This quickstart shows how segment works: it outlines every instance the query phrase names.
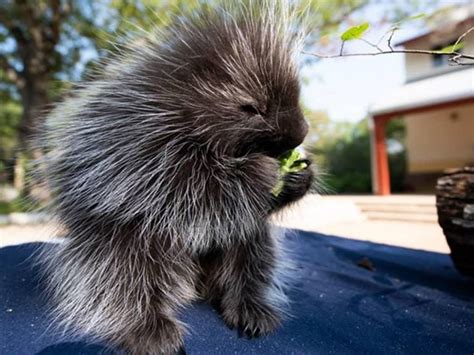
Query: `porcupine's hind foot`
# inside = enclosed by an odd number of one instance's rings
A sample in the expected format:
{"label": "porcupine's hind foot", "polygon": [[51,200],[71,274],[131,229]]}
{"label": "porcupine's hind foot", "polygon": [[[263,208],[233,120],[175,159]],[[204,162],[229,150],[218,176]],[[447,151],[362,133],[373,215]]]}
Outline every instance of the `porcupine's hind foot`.
{"label": "porcupine's hind foot", "polygon": [[232,329],[237,329],[240,335],[245,335],[249,337],[257,337],[271,333],[281,325],[281,314],[277,308],[262,300],[248,299],[244,298],[233,306],[228,306],[223,309],[222,316],[226,324]]}
{"label": "porcupine's hind foot", "polygon": [[156,355],[185,354],[183,338],[184,329],[182,325],[176,320],[162,317],[157,319],[151,324],[145,324],[140,328],[124,337],[119,345],[129,354],[134,355]]}
{"label": "porcupine's hind foot", "polygon": [[[174,257],[164,257],[161,249],[153,247],[148,253],[142,253],[128,229],[122,228],[120,235],[123,240],[120,250],[112,243],[83,241],[78,234],[70,233],[70,239],[61,245],[57,253],[48,260],[48,268],[50,272],[49,287],[55,304],[55,311],[65,327],[74,329],[79,333],[99,339],[109,344],[123,349],[126,354],[139,355],[182,353],[184,326],[176,317],[176,311],[193,300],[195,296],[194,271],[191,259],[170,248],[165,251]],[[104,229],[102,238],[107,240],[110,235]]]}
{"label": "porcupine's hind foot", "polygon": [[284,313],[282,309],[286,300],[284,293],[274,284],[276,260],[275,256],[276,248],[275,242],[270,234],[267,226],[263,224],[255,233],[250,242],[242,242],[212,255],[212,257],[201,261],[207,276],[204,281],[207,287],[206,296],[221,314],[225,322],[230,328],[238,330],[240,335],[255,337],[270,333],[280,326]]}

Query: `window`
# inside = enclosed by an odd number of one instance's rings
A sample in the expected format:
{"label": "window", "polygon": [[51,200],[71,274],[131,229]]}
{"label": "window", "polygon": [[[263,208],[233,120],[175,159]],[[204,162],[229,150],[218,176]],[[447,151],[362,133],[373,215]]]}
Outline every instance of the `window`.
{"label": "window", "polygon": [[443,67],[448,65],[449,64],[448,59],[449,57],[444,55],[434,54],[432,58],[432,63],[434,67]]}

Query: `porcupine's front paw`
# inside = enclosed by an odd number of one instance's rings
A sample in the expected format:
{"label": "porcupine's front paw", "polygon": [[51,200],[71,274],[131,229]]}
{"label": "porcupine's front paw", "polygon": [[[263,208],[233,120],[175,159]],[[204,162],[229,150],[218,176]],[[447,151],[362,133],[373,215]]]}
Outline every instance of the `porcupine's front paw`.
{"label": "porcupine's front paw", "polygon": [[127,354],[134,355],[177,355],[185,354],[183,338],[183,328],[178,322],[168,319],[163,318],[161,319],[157,319],[153,327],[148,327],[145,329],[137,329],[136,333],[122,339],[122,346],[126,351]]}
{"label": "porcupine's front paw", "polygon": [[242,300],[240,304],[235,307],[229,307],[223,310],[222,316],[227,325],[232,329],[237,329],[240,335],[245,335],[249,337],[257,337],[263,335],[269,334],[281,325],[281,314],[273,305],[266,304],[261,301],[249,300]]}
{"label": "porcupine's front paw", "polygon": [[307,167],[299,171],[287,174],[284,178],[284,187],[282,193],[288,195],[288,197],[295,199],[301,198],[309,189],[313,181],[313,173],[310,167],[312,161],[305,159],[300,161],[305,163]]}
{"label": "porcupine's front paw", "polygon": [[300,162],[305,164],[307,166],[305,168],[296,172],[291,172],[287,174],[283,177],[283,185],[281,191],[277,196],[273,195],[274,203],[274,211],[285,206],[290,203],[294,202],[300,199],[307,193],[311,186],[314,178],[313,172],[310,167],[311,161],[306,159],[295,162],[298,163]]}

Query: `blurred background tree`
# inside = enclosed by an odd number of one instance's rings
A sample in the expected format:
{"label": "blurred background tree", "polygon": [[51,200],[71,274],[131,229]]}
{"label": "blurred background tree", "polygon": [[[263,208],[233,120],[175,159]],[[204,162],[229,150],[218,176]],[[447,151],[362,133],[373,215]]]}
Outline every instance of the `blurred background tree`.
{"label": "blurred background tree", "polygon": [[[60,89],[67,85],[81,58],[81,52],[88,44],[84,39],[88,37],[94,38],[92,2],[80,4],[73,1],[47,0],[32,1],[28,0],[7,0],[0,3],[0,49],[1,93],[4,104],[0,116],[2,124],[2,137],[8,143],[2,144],[2,164],[6,170],[3,175],[7,178],[15,173],[15,186],[19,189],[23,188],[23,176],[22,167],[25,157],[31,157],[33,153],[28,146],[28,140],[44,116],[44,112],[49,109],[51,103],[58,98]],[[15,168],[12,167],[11,161],[15,161]]]}
{"label": "blurred background tree", "polygon": [[[139,27],[144,29],[165,24],[174,12],[197,5],[197,1],[147,1],[119,0],[105,1],[83,0],[5,0],[0,3],[0,94],[3,105],[0,110],[1,137],[0,158],[0,182],[9,182],[12,178],[17,189],[23,189],[23,166],[25,159],[40,155],[41,152],[31,150],[28,143],[30,138],[53,103],[60,98],[62,92],[73,82],[82,79],[85,69],[91,66],[92,59],[103,55],[108,50],[112,49],[112,42],[118,35]],[[157,13],[168,14],[162,17],[157,21]]]}
{"label": "blurred background tree", "polygon": [[[136,32],[166,25],[174,14],[184,10],[190,11],[203,2],[212,7],[216,1],[182,0],[4,0],[0,2],[0,97],[2,104],[0,108],[0,184],[14,184],[17,189],[23,189],[24,162],[34,156],[42,155],[40,151],[33,152],[28,145],[28,139],[41,123],[45,114],[51,107],[74,82],[85,79],[85,75],[95,66],[97,58],[106,56],[115,50],[112,44],[129,32]],[[338,30],[341,23],[350,23],[352,15],[378,0],[302,0],[295,3],[308,13],[309,47],[323,45],[325,36]],[[328,171],[332,174],[344,174],[333,167],[337,159],[342,165],[344,150],[331,134],[335,134],[346,144],[354,144],[361,150],[365,147],[362,138],[369,134],[361,128],[362,123],[350,128],[350,124],[332,126],[327,118],[327,122],[320,126],[320,130],[326,128],[331,132],[321,136],[313,151],[334,155],[327,158]],[[402,0],[384,5],[385,12],[380,17],[380,21],[393,21],[418,11],[424,6],[418,0]],[[339,183],[333,185],[336,191],[351,191],[350,185]],[[326,140],[329,147],[321,148]],[[366,181],[357,185],[367,187]],[[368,159],[368,149],[363,159]],[[308,56],[308,61],[317,59]]]}

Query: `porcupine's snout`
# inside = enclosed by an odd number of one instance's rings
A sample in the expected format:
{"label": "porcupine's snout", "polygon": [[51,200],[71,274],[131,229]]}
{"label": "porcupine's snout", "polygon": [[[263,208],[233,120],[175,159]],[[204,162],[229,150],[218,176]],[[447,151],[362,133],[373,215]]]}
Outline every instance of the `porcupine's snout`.
{"label": "porcupine's snout", "polygon": [[301,113],[298,113],[296,117],[287,121],[291,122],[283,125],[283,141],[285,146],[286,144],[286,148],[284,151],[295,148],[301,144],[304,140],[307,134],[308,134],[309,126]]}
{"label": "porcupine's snout", "polygon": [[302,144],[303,141],[308,133],[309,126],[300,110],[278,115],[278,125],[277,123],[278,133],[272,139],[266,142],[264,150],[266,151],[269,156],[277,157],[289,150],[293,149]]}

